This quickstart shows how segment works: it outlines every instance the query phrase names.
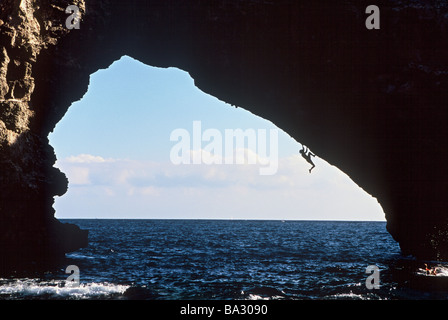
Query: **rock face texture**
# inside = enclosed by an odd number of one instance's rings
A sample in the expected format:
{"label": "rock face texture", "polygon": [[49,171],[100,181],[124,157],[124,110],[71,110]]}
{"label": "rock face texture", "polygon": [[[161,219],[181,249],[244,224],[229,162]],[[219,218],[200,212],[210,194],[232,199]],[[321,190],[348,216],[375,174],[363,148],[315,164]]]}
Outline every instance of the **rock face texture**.
{"label": "rock face texture", "polygon": [[[201,90],[229,103],[246,109],[273,122],[318,155],[348,174],[359,186],[378,199],[385,212],[388,230],[401,246],[403,253],[425,258],[448,259],[448,122],[448,5],[441,1],[376,1],[380,11],[380,29],[366,29],[366,7],[372,3],[363,1],[231,0],[124,0],[3,0],[0,4],[0,258],[3,267],[53,259],[87,245],[87,232],[73,225],[63,224],[54,218],[53,199],[67,192],[67,179],[54,165],[56,159],[47,137],[72,103],[82,97],[87,90],[90,75],[126,54],[149,65],[161,67],[177,67],[189,72]],[[66,10],[68,5],[77,5],[81,18],[79,29],[66,27],[74,24]]]}

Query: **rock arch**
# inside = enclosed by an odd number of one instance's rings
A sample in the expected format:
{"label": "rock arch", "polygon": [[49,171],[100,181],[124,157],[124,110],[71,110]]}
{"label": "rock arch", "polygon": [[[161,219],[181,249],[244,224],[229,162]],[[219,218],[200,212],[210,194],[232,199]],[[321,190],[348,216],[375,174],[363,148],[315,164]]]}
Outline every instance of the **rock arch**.
{"label": "rock arch", "polygon": [[7,0],[0,4],[0,254],[2,261],[46,260],[87,245],[87,234],[75,226],[62,224],[54,218],[53,197],[67,192],[67,178],[53,166],[56,157],[46,138],[74,100],[79,100],[87,90],[89,75],[107,66],[125,54],[153,66],[165,67],[174,66],[189,72],[200,89],[228,103],[242,107],[271,121],[346,173],[363,189],[378,199],[386,214],[388,230],[399,243],[404,253],[422,257],[441,258],[448,256],[447,212],[448,171],[446,165],[447,155],[448,14],[448,6],[421,0],[406,4],[391,0],[377,5],[381,10],[381,30],[368,30],[365,26],[367,2],[345,0],[314,3],[309,1],[147,0],[129,0],[125,2],[109,0],[72,0],[82,14],[80,29],[69,30],[65,27],[67,2],[62,0]]}

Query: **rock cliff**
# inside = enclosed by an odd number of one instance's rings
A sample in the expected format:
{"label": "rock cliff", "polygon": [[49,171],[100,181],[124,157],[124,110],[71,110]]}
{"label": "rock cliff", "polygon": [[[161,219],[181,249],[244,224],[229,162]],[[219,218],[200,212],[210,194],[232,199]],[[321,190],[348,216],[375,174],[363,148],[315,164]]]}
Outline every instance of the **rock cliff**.
{"label": "rock cliff", "polygon": [[[337,1],[257,0],[71,0],[3,0],[0,4],[0,257],[3,266],[50,260],[87,245],[87,232],[73,225],[63,224],[54,218],[53,198],[67,191],[67,178],[54,165],[56,159],[47,137],[72,103],[82,97],[88,89],[89,75],[127,54],[151,66],[165,67],[174,66],[189,72],[200,89],[226,102],[246,109],[274,123],[320,156],[346,173],[364,190],[378,199],[385,212],[388,230],[399,243],[404,253],[426,258],[448,259],[448,171],[447,167],[448,73],[448,5],[441,1],[377,1],[341,0]],[[368,30],[365,25],[367,6],[374,3],[380,8],[380,29]],[[81,17],[78,28],[67,28],[75,24],[65,9],[75,4]]]}

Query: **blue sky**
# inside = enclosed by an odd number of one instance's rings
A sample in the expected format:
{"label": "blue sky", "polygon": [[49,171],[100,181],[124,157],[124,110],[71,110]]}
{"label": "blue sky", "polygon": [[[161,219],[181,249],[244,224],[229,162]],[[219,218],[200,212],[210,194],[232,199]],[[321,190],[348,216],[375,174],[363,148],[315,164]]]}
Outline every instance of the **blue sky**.
{"label": "blue sky", "polygon": [[[69,178],[69,190],[64,196],[55,198],[56,218],[128,218],[257,219],[308,220],[369,220],[384,221],[384,214],[376,199],[367,194],[351,181],[349,177],[323,159],[316,158],[316,166],[311,175],[308,171],[310,165],[297,155],[302,145],[271,123],[241,108],[234,107],[204,93],[194,86],[194,81],[187,72],[174,68],[152,68],[126,56],[115,62],[107,69],[92,74],[88,91],[80,101],[74,102],[49,138],[58,158],[57,165]],[[177,142],[169,140],[171,133],[178,128],[193,133],[193,121],[200,121],[202,130],[213,129],[223,135],[226,129],[265,130],[278,129],[278,169],[274,175],[259,175],[259,165],[249,164],[173,164],[170,158],[170,152]],[[257,155],[257,150],[245,150],[245,152]],[[192,156],[199,150],[192,150]]]}

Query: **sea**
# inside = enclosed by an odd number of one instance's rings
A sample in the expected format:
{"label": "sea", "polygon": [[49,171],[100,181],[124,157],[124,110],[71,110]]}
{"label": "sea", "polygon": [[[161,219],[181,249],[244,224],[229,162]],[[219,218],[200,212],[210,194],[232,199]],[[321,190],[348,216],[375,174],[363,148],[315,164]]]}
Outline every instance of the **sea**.
{"label": "sea", "polygon": [[[312,221],[218,220],[170,220],[73,219],[60,221],[76,224],[89,232],[89,246],[68,254],[65,263],[54,270],[30,277],[10,277],[0,278],[0,300],[11,300],[211,300],[242,301],[265,300],[444,300],[448,298],[448,269],[443,262],[429,261],[419,261],[411,257],[401,255],[399,246],[387,231],[385,222]],[[424,263],[439,268],[437,275],[427,275],[424,269]]]}

